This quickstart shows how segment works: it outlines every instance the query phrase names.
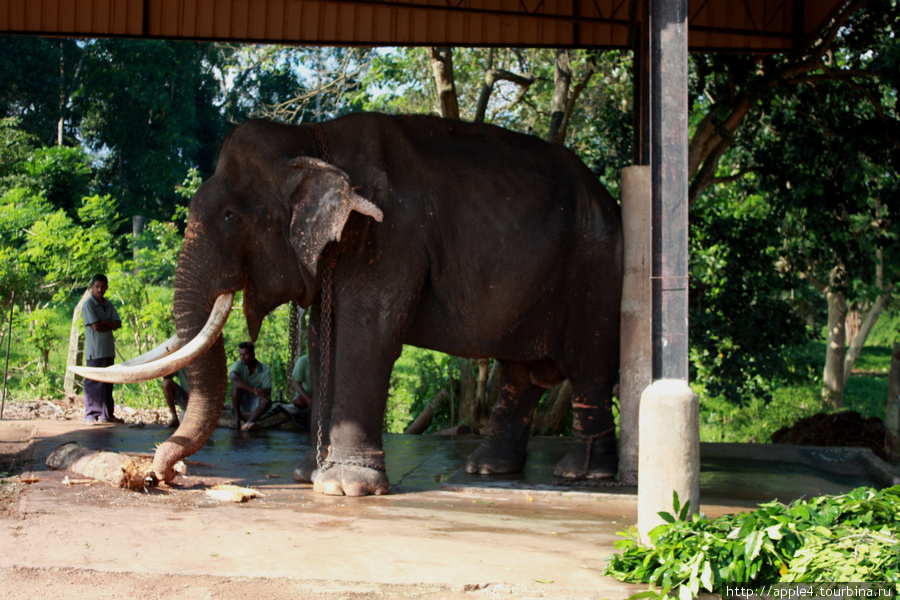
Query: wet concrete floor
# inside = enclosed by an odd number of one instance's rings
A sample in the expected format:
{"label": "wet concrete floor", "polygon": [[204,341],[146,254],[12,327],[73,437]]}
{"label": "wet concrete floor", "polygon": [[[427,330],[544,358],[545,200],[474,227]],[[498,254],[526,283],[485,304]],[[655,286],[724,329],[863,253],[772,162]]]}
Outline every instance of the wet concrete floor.
{"label": "wet concrete floor", "polygon": [[[567,440],[535,437],[530,443],[528,466],[522,475],[498,477],[469,476],[460,470],[479,439],[385,435],[388,475],[392,488],[389,496],[353,499],[325,497],[292,480],[293,465],[312,443],[308,434],[277,430],[245,433],[218,428],[203,449],[188,459],[188,474],[172,488],[136,493],[101,484],[65,485],[66,474],[47,470],[43,461],[54,447],[72,440],[85,447],[123,452],[148,453],[172,431],[159,427],[131,428],[119,424],[93,427],[66,421],[0,421],[0,442],[29,454],[33,480],[20,500],[21,521],[0,529],[0,546],[16,550],[0,554],[0,567],[91,569],[104,572],[220,575],[224,577],[281,578],[324,591],[363,593],[389,584],[441,593],[480,597],[491,594],[520,598],[626,598],[644,587],[625,585],[600,574],[619,532],[635,524],[637,508],[635,487],[575,487],[555,485],[551,468],[566,450]],[[702,447],[701,509],[710,516],[755,507],[759,502],[846,491],[861,485],[892,485],[897,474],[864,451],[725,444]],[[265,496],[239,505],[208,498],[205,490],[221,482],[258,489]]]}

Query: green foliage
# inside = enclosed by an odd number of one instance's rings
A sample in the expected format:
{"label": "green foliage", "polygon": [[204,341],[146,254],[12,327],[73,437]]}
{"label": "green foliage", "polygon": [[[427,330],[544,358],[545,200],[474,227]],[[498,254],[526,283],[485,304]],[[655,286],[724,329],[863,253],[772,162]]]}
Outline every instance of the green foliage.
{"label": "green foliage", "polygon": [[42,144],[56,143],[58,135],[58,127],[61,116],[68,116],[62,131],[66,142],[71,140],[77,118],[69,114],[68,95],[77,86],[79,70],[84,53],[85,41],[71,39],[0,35],[0,53],[5,58],[0,65],[0,117],[19,117],[23,130],[38,138]]}
{"label": "green foliage", "polygon": [[[135,266],[145,280],[156,285],[172,285],[183,239],[181,231],[183,224],[187,217],[187,207],[177,207],[171,221],[150,220],[140,235],[131,238]],[[194,185],[193,181],[186,181],[180,190],[185,190]]]}
{"label": "green foliage", "polygon": [[0,192],[5,192],[8,188],[17,187],[25,165],[37,146],[37,139],[20,128],[20,119],[11,117],[0,119]]}
{"label": "green foliage", "polygon": [[771,441],[772,434],[783,427],[789,427],[798,420],[829,409],[821,396],[820,386],[815,384],[776,387],[772,389],[771,398],[767,401],[757,398],[751,398],[745,401],[743,405],[737,405],[722,396],[700,397],[700,439],[705,442],[767,443]]}
{"label": "green foliage", "polygon": [[441,390],[448,390],[451,400],[440,407],[426,432],[438,431],[452,425],[450,405],[453,401],[460,376],[461,359],[435,351],[405,345],[400,357],[395,364],[391,377],[385,421],[385,432],[401,433],[420,412],[434,400]]}
{"label": "green foliage", "polygon": [[55,147],[37,149],[28,157],[18,184],[47,199],[54,208],[63,208],[68,216],[74,217],[77,209],[77,200],[89,195],[92,174],[88,155],[80,148],[53,146]]}
{"label": "green foliage", "polygon": [[[290,309],[289,305],[282,305],[266,317],[255,345],[257,358],[269,366],[272,372],[273,388],[273,400],[278,400],[279,393],[283,393],[283,399],[289,401],[294,395],[290,377],[293,367],[291,360],[289,329]],[[230,359],[229,366],[239,359],[237,344],[241,341],[250,339],[245,333],[242,337],[225,337],[230,347],[227,350]],[[237,320],[241,330],[246,332],[246,325],[241,311],[235,319],[230,317],[229,322]]]}
{"label": "green foliage", "polygon": [[48,308],[43,308],[31,311],[27,317],[28,323],[28,329],[27,342],[39,353],[39,359],[38,368],[41,373],[46,373],[49,367],[49,356],[52,344],[55,340],[54,333],[52,330],[51,323],[54,311]]}
{"label": "green foliage", "polygon": [[[891,349],[894,343],[900,342],[900,310],[895,310],[881,316],[867,339],[867,343],[876,346],[881,346]],[[869,369],[882,368],[886,371],[885,367],[889,365],[889,351],[886,360],[883,356],[878,366],[861,363],[858,367]]]}
{"label": "green foliage", "polygon": [[686,519],[684,510],[680,516],[676,494],[674,514],[660,513],[666,522],[649,532],[649,546],[641,545],[634,528],[619,534],[624,538],[615,544],[620,553],[611,557],[603,573],[631,583],[649,583],[660,588],[633,597],[676,598],[686,600],[697,597],[701,591],[723,594],[726,583],[742,582],[748,587],[759,587],[764,583],[877,581],[891,583],[896,594],[900,588],[900,485],[878,491],[868,488],[860,488],[839,496],[822,496],[785,505],[775,502],[763,504],[756,510],[709,519],[699,515]]}
{"label": "green foliage", "polygon": [[35,272],[41,272],[46,292],[55,292],[57,301],[83,283],[84,279],[95,273],[103,273],[113,255],[114,238],[105,221],[110,217],[103,209],[111,205],[110,199],[95,196],[83,199],[79,212],[87,228],[80,227],[61,208],[32,224],[26,254]]}
{"label": "green foliage", "polygon": [[783,240],[778,231],[769,226],[770,209],[764,199],[757,195],[740,195],[733,189],[724,189],[703,196],[692,209],[691,250],[690,327],[692,380],[703,382],[703,393],[709,396],[722,396],[734,403],[740,404],[751,399],[769,400],[775,386],[804,379],[808,373],[795,374],[789,354],[790,349],[804,343],[807,338],[806,326],[790,303],[790,292],[796,282],[778,271],[778,249]]}

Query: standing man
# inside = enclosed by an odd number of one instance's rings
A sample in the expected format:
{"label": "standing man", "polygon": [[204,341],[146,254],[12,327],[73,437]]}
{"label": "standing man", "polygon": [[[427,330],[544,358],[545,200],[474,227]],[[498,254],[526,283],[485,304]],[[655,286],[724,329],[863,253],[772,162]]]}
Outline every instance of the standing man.
{"label": "standing man", "polygon": [[[121,320],[115,306],[104,297],[108,289],[108,278],[102,274],[97,274],[91,280],[91,297],[82,305],[82,316],[85,327],[85,346],[84,353],[86,365],[92,367],[108,367],[114,363],[115,355],[115,343],[113,332],[121,327]],[[96,381],[85,378],[83,382],[84,388],[84,421],[89,424],[106,423],[120,423],[125,422],[114,415],[113,384]]]}
{"label": "standing man", "polygon": [[[255,348],[253,342],[245,341],[238,345],[240,359],[230,368],[230,377],[232,385],[232,404],[234,415],[234,429],[251,430],[258,418],[265,414],[271,405],[271,399],[272,381],[270,367],[256,360],[255,355]],[[252,413],[245,425],[241,426],[242,417],[241,410]]]}

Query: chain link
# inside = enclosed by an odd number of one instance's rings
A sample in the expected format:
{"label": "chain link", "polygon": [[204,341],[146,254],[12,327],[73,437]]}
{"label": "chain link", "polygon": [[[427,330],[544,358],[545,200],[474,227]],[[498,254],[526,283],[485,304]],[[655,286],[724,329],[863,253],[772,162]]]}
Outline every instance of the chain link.
{"label": "chain link", "polygon": [[615,430],[615,424],[608,429],[590,436],[577,437],[576,440],[585,440],[585,455],[583,471],[583,475],[579,479],[555,478],[552,483],[554,486],[577,487],[631,487],[638,483],[629,479],[623,480],[602,479],[594,480],[584,478],[588,473],[594,443],[601,438],[607,436]]}
{"label": "chain link", "polygon": [[329,404],[329,388],[333,308],[332,287],[332,274],[337,255],[330,246],[326,246],[323,256],[323,264],[321,302],[321,342],[319,368],[318,404],[316,461],[320,474],[324,469],[323,434],[325,426],[324,416]]}

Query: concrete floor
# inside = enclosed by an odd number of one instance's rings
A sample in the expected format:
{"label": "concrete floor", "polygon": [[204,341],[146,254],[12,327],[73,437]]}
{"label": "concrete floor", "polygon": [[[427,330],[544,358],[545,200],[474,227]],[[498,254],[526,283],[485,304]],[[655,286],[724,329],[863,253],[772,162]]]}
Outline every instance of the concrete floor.
{"label": "concrete floor", "polygon": [[[53,447],[73,440],[85,447],[123,452],[149,452],[172,432],[161,427],[88,426],[72,421],[0,421],[0,440],[6,452],[22,452],[31,458],[31,482],[19,499],[19,517],[0,529],[0,569],[75,569],[135,576],[195,576],[284,581],[314,597],[476,598],[499,595],[514,598],[624,598],[643,589],[600,575],[606,558],[614,552],[615,533],[635,524],[637,508],[635,487],[560,487],[552,481],[552,466],[566,450],[566,440],[537,437],[531,442],[527,472],[515,477],[480,477],[458,472],[468,453],[478,445],[478,439],[387,435],[385,441],[391,495],[356,499],[325,497],[292,480],[293,465],[310,444],[309,435],[277,430],[247,433],[218,428],[204,448],[189,459],[188,474],[172,488],[139,493],[100,484],[65,485],[66,473],[48,471],[43,462]],[[755,507],[759,502],[846,491],[860,485],[886,486],[899,481],[894,471],[865,451],[743,445],[704,445],[702,449],[701,509],[710,516]],[[239,505],[215,500],[204,494],[209,486],[229,482],[261,491],[265,496]]]}

